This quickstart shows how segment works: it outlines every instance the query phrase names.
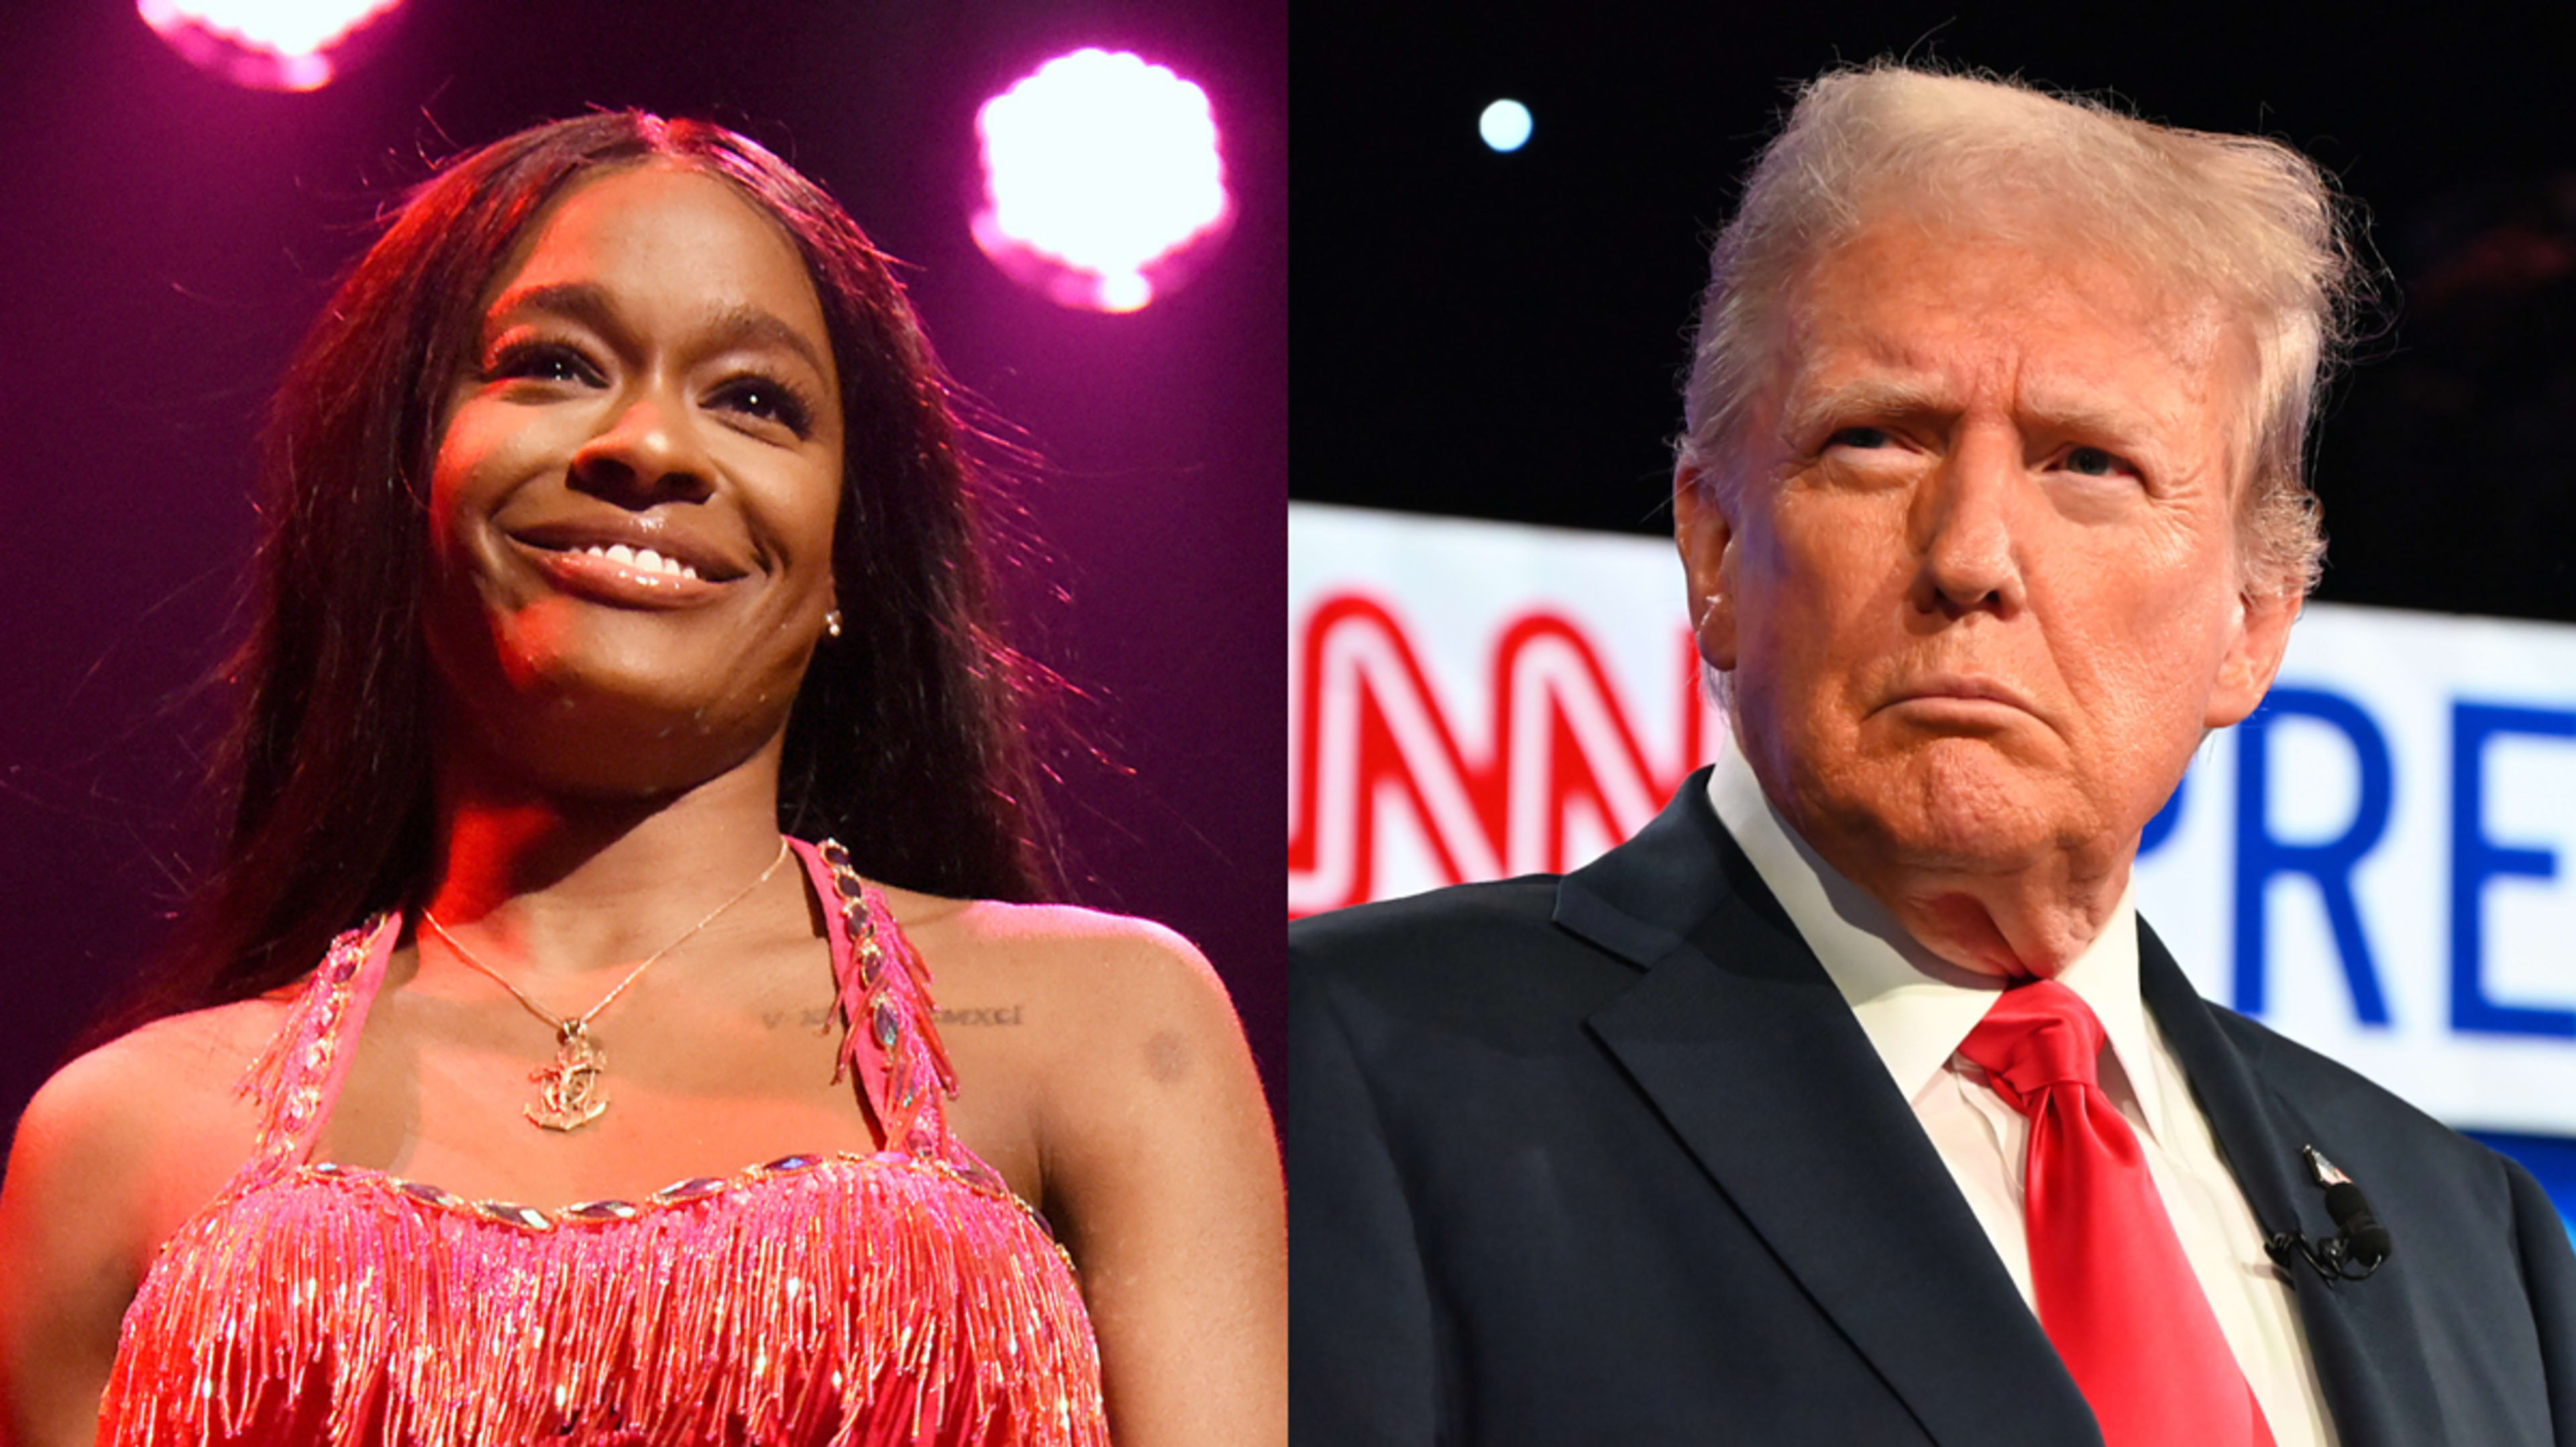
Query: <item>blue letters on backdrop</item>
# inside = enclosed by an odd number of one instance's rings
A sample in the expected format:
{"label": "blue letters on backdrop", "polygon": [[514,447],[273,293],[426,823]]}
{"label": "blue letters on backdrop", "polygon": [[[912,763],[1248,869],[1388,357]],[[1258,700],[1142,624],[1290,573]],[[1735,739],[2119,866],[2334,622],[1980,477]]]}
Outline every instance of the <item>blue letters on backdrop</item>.
{"label": "blue letters on backdrop", "polygon": [[[2378,1026],[2390,1023],[2386,1001],[2356,901],[2352,873],[2387,830],[2393,798],[2393,765],[2387,739],[2370,715],[2347,697],[2322,688],[2281,686],[2238,728],[2235,796],[2233,894],[2233,1005],[2255,1015],[2267,1007],[2267,885],[2279,875],[2300,875],[2315,885],[2324,908],[2358,1021]],[[2497,842],[2484,830],[2488,745],[2501,735],[2576,740],[2576,712],[2455,700],[2452,713],[2450,798],[2449,959],[2450,1025],[2454,1030],[2576,1039],[2576,1010],[2507,1004],[2489,997],[2484,980],[2484,896],[2490,881],[2502,878],[2555,879],[2559,856],[2551,849]],[[2340,833],[2325,840],[2289,841],[2274,835],[2268,811],[2271,724],[2288,715],[2313,720],[2339,732],[2353,753],[2360,783],[2352,817]],[[2187,790],[2180,787],[2142,832],[2141,855],[2167,843],[2178,824]]]}
{"label": "blue letters on backdrop", "polygon": [[[2321,894],[2358,1020],[2373,1025],[2389,1024],[2386,1004],[2353,895],[2351,872],[2386,831],[2392,799],[2392,770],[2386,737],[2367,713],[2349,699],[2323,689],[2276,687],[2238,730],[2234,890],[2234,1008],[2255,1015],[2265,1009],[2266,885],[2278,874],[2309,876]],[[2268,816],[2269,725],[2287,714],[2312,719],[2336,729],[2346,737],[2358,764],[2359,795],[2351,822],[2339,836],[2320,842],[2288,842],[2273,836]]]}
{"label": "blue letters on backdrop", "polygon": [[2501,734],[2576,738],[2576,714],[2552,710],[2475,703],[2455,700],[2453,715],[2451,806],[2450,972],[2451,1024],[2455,1030],[2576,1038],[2576,1012],[2499,1004],[2486,996],[2483,974],[2483,894],[2487,880],[2498,877],[2555,878],[2557,856],[2549,850],[2497,844],[2484,831],[2485,753],[2488,740]]}

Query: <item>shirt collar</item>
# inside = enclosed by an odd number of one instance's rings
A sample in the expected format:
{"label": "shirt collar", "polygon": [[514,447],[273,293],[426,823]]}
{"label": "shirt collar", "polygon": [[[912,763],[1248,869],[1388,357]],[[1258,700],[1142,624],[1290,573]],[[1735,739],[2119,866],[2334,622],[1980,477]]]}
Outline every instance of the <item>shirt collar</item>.
{"label": "shirt collar", "polygon": [[[1710,803],[1846,1001],[1904,1097],[1913,1101],[1982,1018],[2003,987],[1997,979],[1953,965],[1929,952],[1904,931],[1889,911],[1814,852],[1779,815],[1730,738],[1719,754],[1708,784]],[[2093,1009],[2151,1135],[2164,1138],[2162,1107],[2149,1052],[2147,1021],[2139,990],[2134,875],[2100,934],[2058,977]]]}

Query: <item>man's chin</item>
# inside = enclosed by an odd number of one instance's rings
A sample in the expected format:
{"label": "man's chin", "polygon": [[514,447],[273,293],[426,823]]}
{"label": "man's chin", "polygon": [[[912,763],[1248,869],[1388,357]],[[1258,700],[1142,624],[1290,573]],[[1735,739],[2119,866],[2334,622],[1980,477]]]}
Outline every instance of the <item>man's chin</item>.
{"label": "man's chin", "polygon": [[2068,839],[2086,836],[2081,807],[2060,783],[2013,762],[1991,747],[1978,746],[1918,752],[1901,767],[1864,781],[1871,785],[1839,801],[1838,810],[1890,865],[1910,872],[1985,875],[2021,872],[2062,851]]}

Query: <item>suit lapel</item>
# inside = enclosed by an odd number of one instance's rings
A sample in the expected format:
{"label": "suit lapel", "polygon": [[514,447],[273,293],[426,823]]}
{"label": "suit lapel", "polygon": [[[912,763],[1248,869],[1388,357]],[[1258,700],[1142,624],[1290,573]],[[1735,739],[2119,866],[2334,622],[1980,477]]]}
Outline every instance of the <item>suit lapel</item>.
{"label": "suit lapel", "polygon": [[[2262,1081],[2262,1037],[2222,1031],[2216,1007],[2201,999],[2158,938],[2141,924],[2141,992],[2207,1119],[2228,1167],[2265,1232],[2299,1231],[2315,1242],[2335,1233],[2319,1188],[2308,1174],[2299,1150],[2308,1143],[2335,1155],[2334,1138]],[[2403,1296],[2394,1281],[2327,1282],[2304,1263],[2296,1263],[2290,1277],[2310,1355],[2342,1447],[2403,1447],[2446,1440],[2430,1363],[2405,1318]]]}
{"label": "suit lapel", "polygon": [[2059,1447],[2099,1441],[2090,1412],[1847,1006],[1706,804],[1701,776],[1695,776],[1655,822],[1633,840],[1563,883],[1557,923],[1646,968],[1641,981],[1591,1018],[1591,1027],[1722,1192],[1925,1428],[1944,1447]]}

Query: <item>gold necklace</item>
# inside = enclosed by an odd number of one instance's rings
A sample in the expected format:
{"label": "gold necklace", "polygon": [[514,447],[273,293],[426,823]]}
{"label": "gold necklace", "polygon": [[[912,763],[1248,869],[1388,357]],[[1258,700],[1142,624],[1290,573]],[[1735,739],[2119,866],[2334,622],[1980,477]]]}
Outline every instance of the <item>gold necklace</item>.
{"label": "gold necklace", "polygon": [[425,907],[422,919],[446,944],[460,960],[502,986],[525,1008],[556,1032],[558,1047],[554,1063],[531,1072],[530,1079],[541,1086],[539,1101],[522,1107],[526,1118],[541,1128],[567,1133],[597,1119],[610,1102],[598,1089],[605,1062],[604,1051],[587,1035],[590,1023],[624,993],[647,968],[689,940],[773,877],[790,853],[788,841],[782,835],[778,854],[757,878],[667,944],[637,964],[605,995],[579,1016],[560,1016],[546,1009],[455,938]]}

